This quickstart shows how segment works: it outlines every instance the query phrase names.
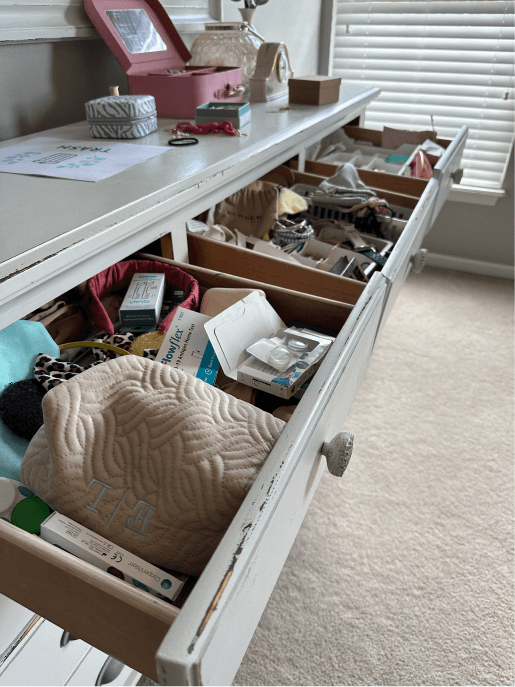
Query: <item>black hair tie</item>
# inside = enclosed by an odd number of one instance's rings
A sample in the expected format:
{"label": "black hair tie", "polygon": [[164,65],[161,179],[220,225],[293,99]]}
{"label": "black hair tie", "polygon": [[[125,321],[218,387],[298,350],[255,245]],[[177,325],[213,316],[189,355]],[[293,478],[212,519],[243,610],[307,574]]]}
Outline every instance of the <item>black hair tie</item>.
{"label": "black hair tie", "polygon": [[167,143],[171,146],[179,146],[177,147],[186,146],[196,145],[199,141],[196,137],[183,137],[185,138],[170,139]]}

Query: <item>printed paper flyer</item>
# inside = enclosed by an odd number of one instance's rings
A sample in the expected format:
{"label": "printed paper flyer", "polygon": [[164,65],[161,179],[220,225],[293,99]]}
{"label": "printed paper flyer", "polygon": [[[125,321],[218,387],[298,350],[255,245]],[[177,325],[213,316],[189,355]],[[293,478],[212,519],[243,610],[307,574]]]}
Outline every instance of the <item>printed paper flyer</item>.
{"label": "printed paper flyer", "polygon": [[100,139],[83,141],[38,137],[16,145],[0,148],[0,172],[54,177],[86,181],[98,181],[111,176],[159,155],[169,152],[170,148],[163,146],[155,146],[125,143],[110,139]]}

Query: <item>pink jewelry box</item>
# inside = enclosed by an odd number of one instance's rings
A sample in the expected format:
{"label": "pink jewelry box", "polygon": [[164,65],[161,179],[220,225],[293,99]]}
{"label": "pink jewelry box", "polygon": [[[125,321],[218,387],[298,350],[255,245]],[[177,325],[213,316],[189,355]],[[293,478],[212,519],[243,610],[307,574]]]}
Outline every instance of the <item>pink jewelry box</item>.
{"label": "pink jewelry box", "polygon": [[[185,66],[192,57],[159,0],[84,0],[84,7],[91,21],[107,44],[127,75],[130,93],[134,95],[151,95],[155,98],[158,117],[181,118],[194,118],[198,106],[210,101],[231,102],[241,102],[243,91],[241,68],[221,67]],[[181,73],[165,73],[171,70]]]}

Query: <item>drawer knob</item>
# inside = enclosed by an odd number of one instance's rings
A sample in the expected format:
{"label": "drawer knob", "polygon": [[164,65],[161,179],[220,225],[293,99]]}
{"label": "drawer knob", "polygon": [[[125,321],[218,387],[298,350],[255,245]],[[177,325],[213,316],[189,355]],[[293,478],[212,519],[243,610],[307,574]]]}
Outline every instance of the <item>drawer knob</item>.
{"label": "drawer knob", "polygon": [[344,432],[340,432],[329,442],[325,442],[322,447],[321,453],[326,457],[329,472],[333,475],[339,477],[343,476],[352,454],[354,435]]}
{"label": "drawer knob", "polygon": [[453,183],[458,184],[460,183],[463,177],[463,169],[456,169],[451,175],[451,177],[453,181]]}
{"label": "drawer knob", "polygon": [[125,666],[123,663],[111,656],[109,656],[102,667],[96,680],[95,686],[107,685],[115,680],[120,674]]}
{"label": "drawer knob", "polygon": [[425,249],[421,249],[413,255],[411,260],[412,262],[412,271],[416,274],[420,274],[424,268],[427,262],[427,257],[428,251]]}
{"label": "drawer knob", "polygon": [[70,633],[64,630],[60,640],[60,647],[63,648],[70,642],[77,640],[78,638],[74,636]]}

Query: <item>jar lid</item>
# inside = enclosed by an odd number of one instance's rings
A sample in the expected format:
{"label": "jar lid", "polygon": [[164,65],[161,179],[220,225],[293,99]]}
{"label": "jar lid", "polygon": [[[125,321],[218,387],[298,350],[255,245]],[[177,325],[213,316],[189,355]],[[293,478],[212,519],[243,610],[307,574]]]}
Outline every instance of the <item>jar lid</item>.
{"label": "jar lid", "polygon": [[156,114],[156,106],[154,96],[141,94],[142,95],[111,95],[98,98],[85,103],[86,116],[88,120],[97,118],[124,119],[135,117],[152,116]]}
{"label": "jar lid", "polygon": [[17,504],[13,510],[11,516],[11,522],[16,526],[32,534],[39,534],[41,524],[50,514],[50,507],[37,497],[28,497]]}

